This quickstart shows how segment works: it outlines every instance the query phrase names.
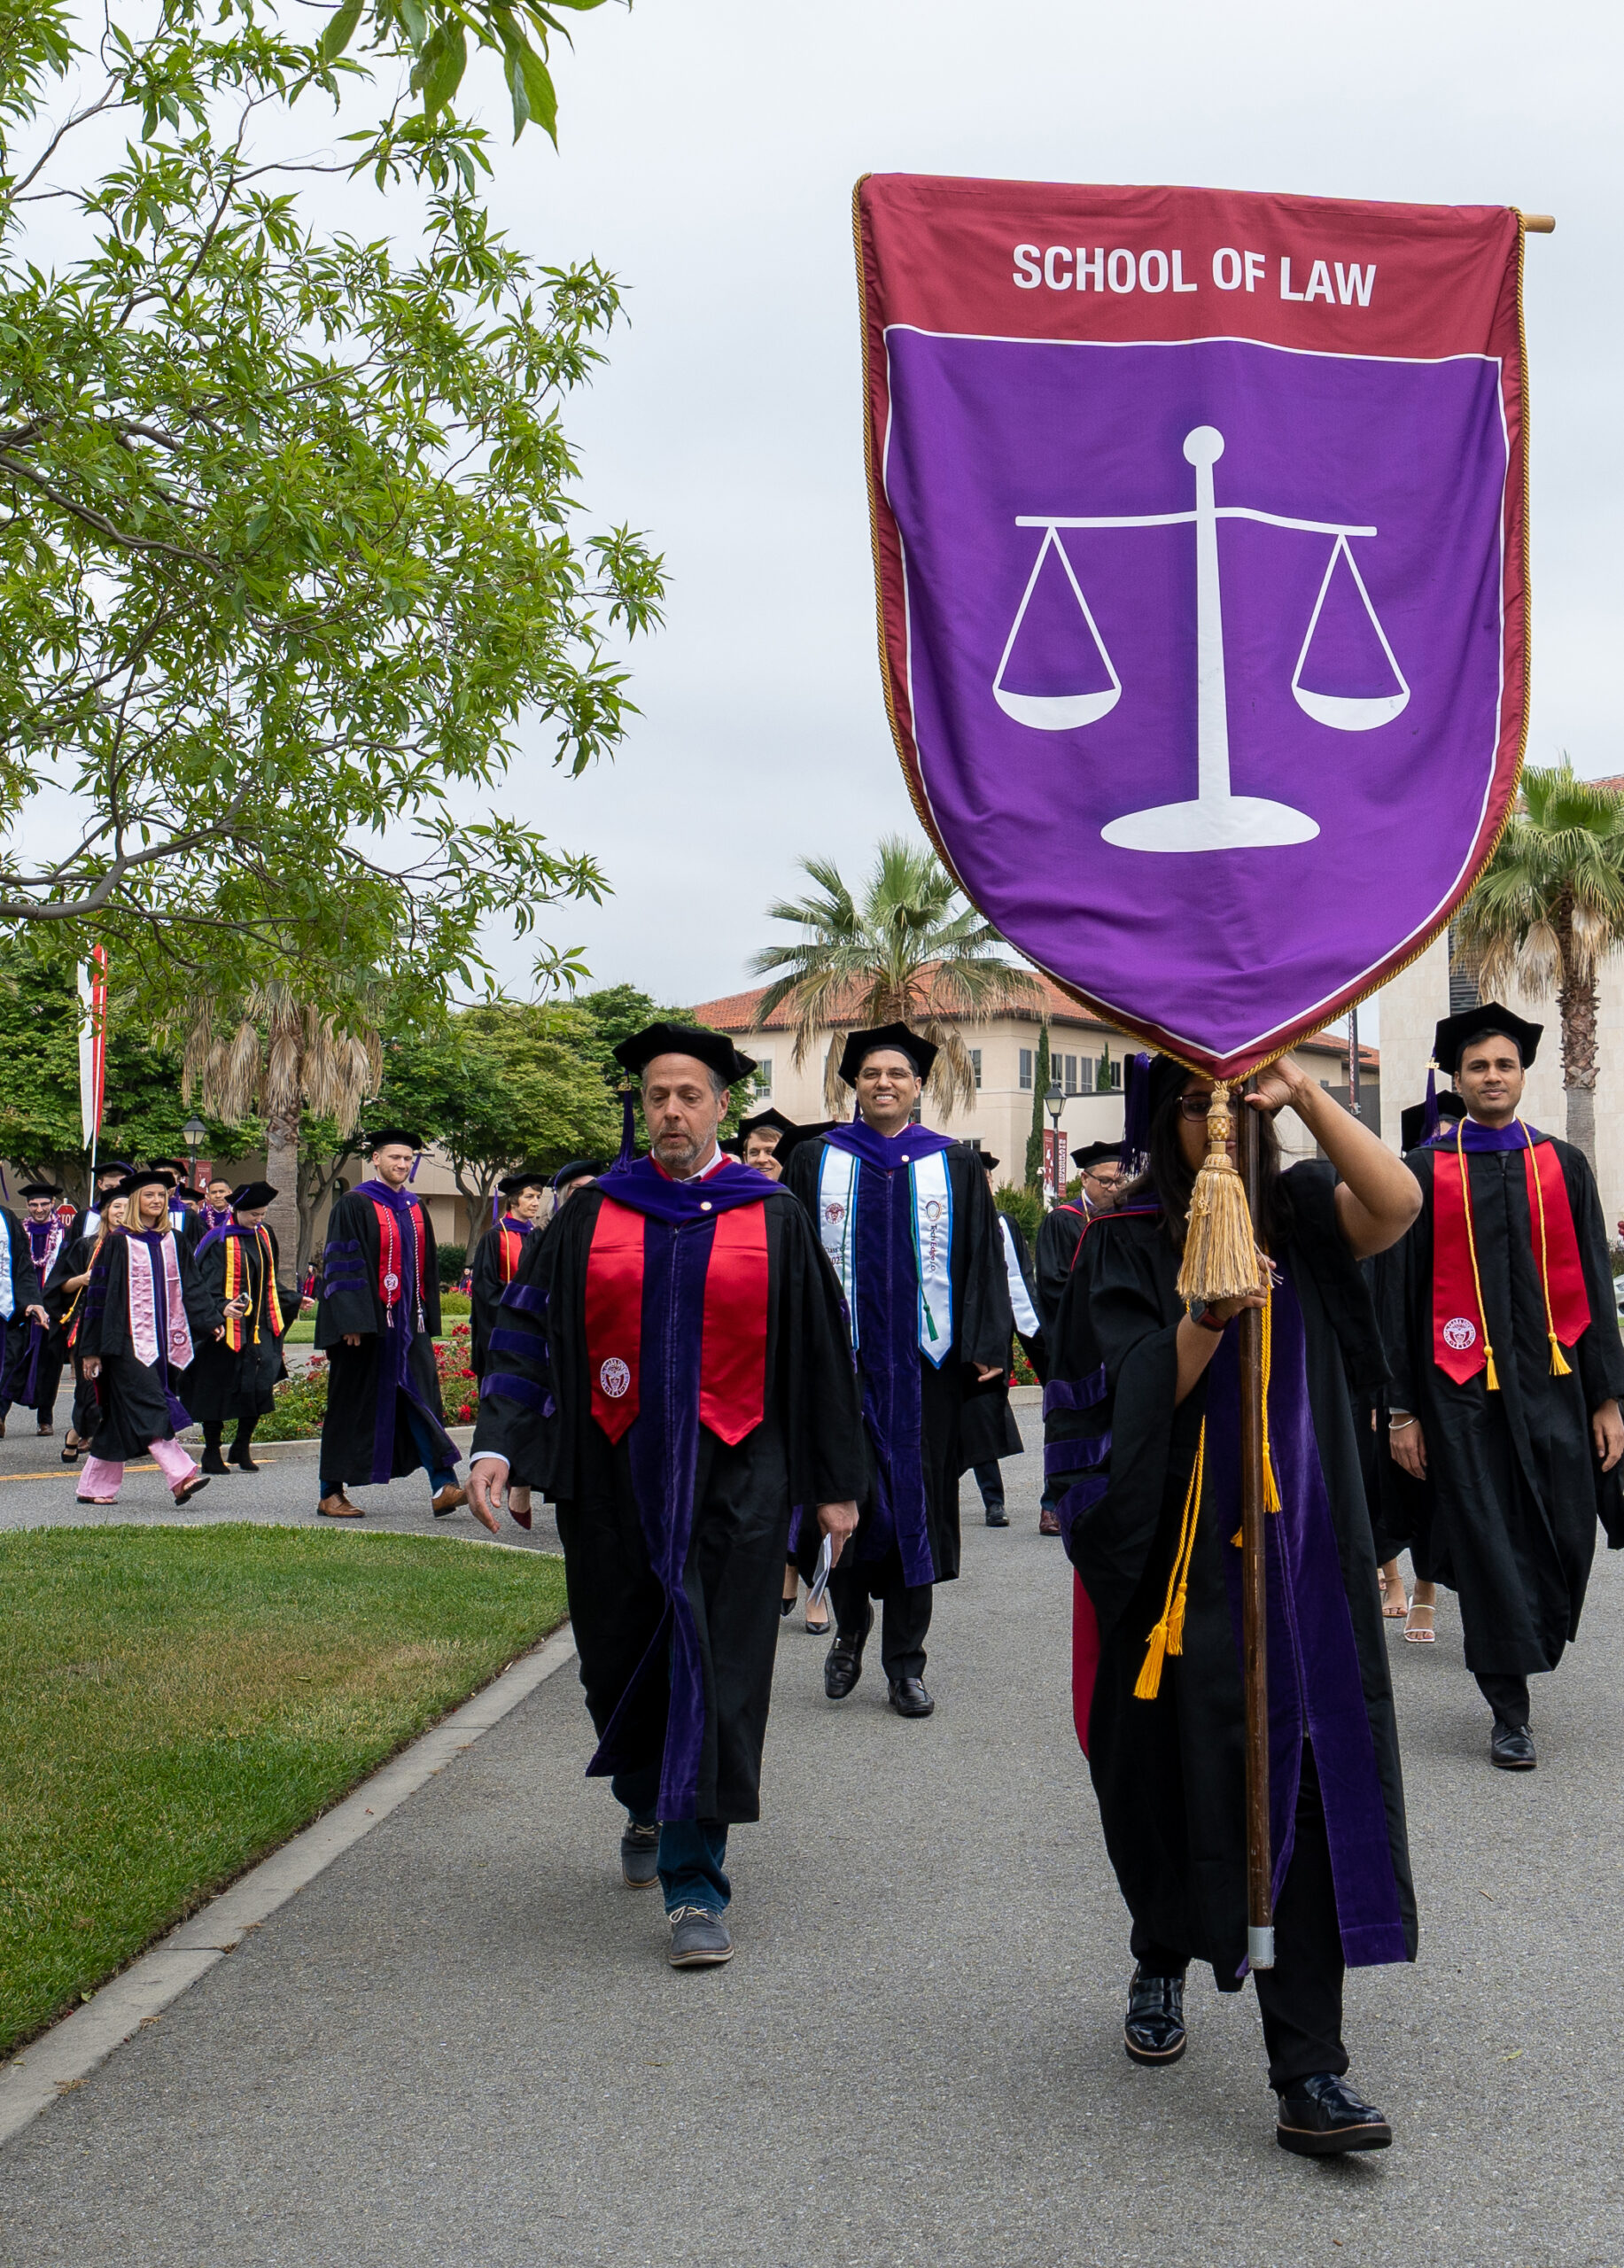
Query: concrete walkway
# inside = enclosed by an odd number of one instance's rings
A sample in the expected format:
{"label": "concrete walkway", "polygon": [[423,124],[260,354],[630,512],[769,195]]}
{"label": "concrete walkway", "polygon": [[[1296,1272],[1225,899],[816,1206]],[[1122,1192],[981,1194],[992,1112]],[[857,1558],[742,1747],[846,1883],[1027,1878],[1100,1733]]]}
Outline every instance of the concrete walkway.
{"label": "concrete walkway", "polygon": [[0,2260],[81,2268],[1028,2268],[1361,2263],[1509,2268],[1624,2261],[1624,2187],[1614,2073],[1620,2012],[1620,1565],[1601,1560],[1582,1646],[1535,1697],[1541,1769],[1519,1778],[1488,1767],[1483,1708],[1463,1669],[1452,1611],[1431,1651],[1394,1645],[1424,1930],[1418,1967],[1360,1973],[1348,1995],[1355,2076],[1394,2117],[1398,2145],[1383,2157],[1317,2167],[1274,2147],[1254,2003],[1192,1980],[1192,2052],[1168,2073],[1131,2068],[1119,2046],[1127,1935],[1068,1720],[1068,1579],[1057,1546],[1036,1535],[1034,1457],[1012,1476],[1012,1529],[967,1525],[965,1578],[940,1594],[929,1674],[939,1713],[924,1725],[893,1718],[874,1672],[841,1708],[822,1699],[820,1644],[784,1625],[761,1825],[734,1837],[735,1961],[719,1973],[672,1973],[656,1898],[619,1885],[610,1800],[581,1777],[589,1736],[574,1676],[562,1673],[376,1829],[0,2155]]}

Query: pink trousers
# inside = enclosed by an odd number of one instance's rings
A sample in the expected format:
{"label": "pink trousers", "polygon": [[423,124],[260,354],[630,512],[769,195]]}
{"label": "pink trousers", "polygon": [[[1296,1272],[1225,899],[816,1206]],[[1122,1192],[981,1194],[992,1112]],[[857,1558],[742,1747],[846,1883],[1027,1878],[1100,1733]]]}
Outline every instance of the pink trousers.
{"label": "pink trousers", "polygon": [[[123,1463],[103,1460],[93,1454],[86,1457],[78,1494],[87,1497],[116,1498],[123,1477]],[[154,1441],[150,1446],[152,1457],[167,1478],[172,1489],[190,1478],[198,1469],[194,1460],[175,1439]]]}

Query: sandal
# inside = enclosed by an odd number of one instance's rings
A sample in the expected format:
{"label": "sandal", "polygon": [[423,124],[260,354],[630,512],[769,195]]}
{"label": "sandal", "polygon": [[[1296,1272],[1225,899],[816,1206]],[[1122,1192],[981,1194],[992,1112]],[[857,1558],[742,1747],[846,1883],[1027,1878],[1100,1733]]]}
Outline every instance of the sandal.
{"label": "sandal", "polygon": [[1430,1617],[1435,1617],[1435,1605],[1412,1601],[1409,1608],[1403,1636],[1406,1643],[1426,1645],[1435,1644],[1435,1631],[1431,1621],[1426,1626],[1418,1625],[1414,1619],[1418,1614],[1426,1614]]}
{"label": "sandal", "polygon": [[1380,1583],[1383,1604],[1382,1609],[1384,1619],[1404,1619],[1409,1612],[1409,1602],[1406,1596],[1402,1576],[1395,1579],[1382,1578]]}
{"label": "sandal", "polygon": [[111,1506],[118,1501],[116,1497],[97,1497],[78,1495],[75,1500],[78,1504],[85,1506]]}
{"label": "sandal", "polygon": [[81,1453],[82,1445],[71,1438],[65,1443],[60,1453],[61,1461],[68,1465],[75,1464]]}
{"label": "sandal", "polygon": [[177,1507],[183,1505],[209,1485],[208,1477],[198,1468],[189,1480],[171,1490],[173,1499]]}

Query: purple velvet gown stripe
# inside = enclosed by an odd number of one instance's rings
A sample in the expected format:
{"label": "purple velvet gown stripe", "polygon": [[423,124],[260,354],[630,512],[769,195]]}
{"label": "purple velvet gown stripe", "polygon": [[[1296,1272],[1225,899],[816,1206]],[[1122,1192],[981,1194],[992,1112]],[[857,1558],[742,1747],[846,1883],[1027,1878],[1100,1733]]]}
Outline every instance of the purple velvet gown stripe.
{"label": "purple velvet gown stripe", "polygon": [[613,1172],[614,1187],[609,1193],[614,1200],[672,1228],[685,1223],[713,1219],[716,1215],[748,1204],[763,1202],[774,1184],[755,1170],[730,1160],[702,1180],[673,1182],[646,1157]]}
{"label": "purple velvet gown stripe", "polygon": [[[1292,1856],[1302,1741],[1311,1741],[1320,1783],[1344,1957],[1355,1968],[1409,1959],[1384,1805],[1353,1629],[1309,1403],[1302,1309],[1288,1279],[1275,1293],[1269,1417],[1282,1510],[1266,1521],[1267,1632],[1270,1708],[1270,1824],[1277,1899]],[[1227,1332],[1208,1373],[1207,1488],[1203,1516],[1219,1523],[1238,1658],[1241,1648],[1241,1554],[1229,1542],[1239,1526],[1239,1371],[1236,1344]]]}
{"label": "purple velvet gown stripe", "polygon": [[1045,1450],[1045,1478],[1088,1471],[1102,1465],[1109,1456],[1113,1435],[1109,1430],[1096,1436],[1070,1439],[1046,1444]]}
{"label": "purple velvet gown stripe", "polygon": [[1105,1366],[1101,1364],[1094,1372],[1079,1380],[1050,1380],[1044,1386],[1043,1413],[1045,1418],[1058,1412],[1078,1412],[1094,1407],[1106,1398],[1107,1385]]}
{"label": "purple velvet gown stripe", "polygon": [[1076,1518],[1104,1498],[1110,1486],[1109,1475],[1102,1472],[1088,1475],[1076,1482],[1062,1495],[1055,1509],[1061,1530],[1063,1547],[1068,1553],[1071,1528]]}
{"label": "purple velvet gown stripe", "polygon": [[[874,1505],[859,1537],[855,1557],[865,1562],[883,1558],[894,1544],[899,1551],[905,1581],[910,1586],[930,1585],[935,1580],[921,1456],[922,1400],[912,1178],[898,1159],[861,1177],[855,1228],[854,1270],[865,1418],[877,1452]],[[932,1137],[936,1148],[950,1146],[943,1138]],[[858,1148],[867,1164],[878,1162]]]}
{"label": "purple velvet gown stripe", "polygon": [[530,1407],[540,1409],[544,1415],[550,1414],[551,1397],[540,1383],[513,1374],[488,1371],[480,1382],[480,1398],[496,1394]]}
{"label": "purple velvet gown stripe", "polygon": [[[663,1820],[693,1819],[707,1714],[703,1662],[685,1576],[694,1526],[704,1288],[715,1226],[713,1216],[675,1229],[655,1218],[645,1219],[639,1412],[626,1435],[633,1490],[652,1569],[665,1592],[666,1607],[654,1638],[623,1695],[587,1768],[588,1776],[606,1776],[618,1769],[618,1736],[620,1720],[648,1675],[668,1674],[670,1694],[657,1815]],[[617,1177],[617,1198],[638,1169]]]}
{"label": "purple velvet gown stripe", "polygon": [[523,1313],[544,1316],[548,1309],[548,1293],[541,1287],[516,1281],[504,1287],[499,1304]]}

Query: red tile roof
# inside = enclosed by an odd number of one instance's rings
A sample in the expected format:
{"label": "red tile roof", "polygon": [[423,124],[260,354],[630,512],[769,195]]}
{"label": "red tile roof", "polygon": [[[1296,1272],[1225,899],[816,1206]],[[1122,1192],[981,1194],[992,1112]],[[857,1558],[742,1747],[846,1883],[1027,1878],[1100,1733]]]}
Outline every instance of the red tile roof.
{"label": "red tile roof", "polygon": [[[730,1034],[765,1030],[789,1032],[795,1028],[793,1007],[781,1004],[763,1024],[759,1017],[759,1006],[769,988],[761,986],[698,1003],[691,1012],[699,1023]],[[1043,996],[1044,1006],[1014,1006],[999,1010],[998,1014],[1035,1023],[1045,1015],[1053,1024],[1092,1029],[1124,1045],[1131,1045],[1115,1029],[1080,1006],[1047,977],[1034,972]],[[1300,1044],[1347,1057],[1346,1037],[1325,1030],[1311,1033]],[[1361,1068],[1379,1073],[1379,1051],[1362,1044],[1360,1050]],[[830,1018],[828,1029],[840,1020]]]}

